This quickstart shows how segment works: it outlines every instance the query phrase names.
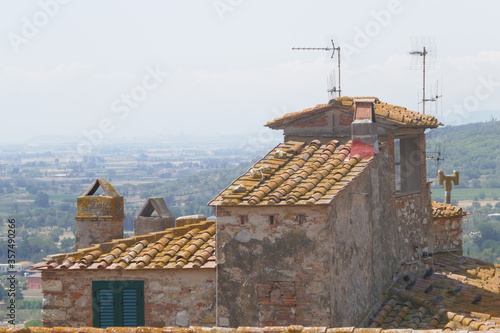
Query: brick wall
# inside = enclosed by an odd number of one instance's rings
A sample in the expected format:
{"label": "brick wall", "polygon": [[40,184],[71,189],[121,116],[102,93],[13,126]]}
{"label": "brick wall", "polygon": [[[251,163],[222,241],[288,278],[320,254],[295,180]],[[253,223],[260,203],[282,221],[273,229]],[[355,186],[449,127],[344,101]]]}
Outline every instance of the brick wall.
{"label": "brick wall", "polygon": [[44,297],[43,301],[42,318],[44,326],[66,326],[81,327],[92,326],[92,280],[144,280],[145,325],[157,327],[170,326],[212,326],[215,322],[215,269],[180,269],[178,270],[78,270],[43,271],[42,276]]}

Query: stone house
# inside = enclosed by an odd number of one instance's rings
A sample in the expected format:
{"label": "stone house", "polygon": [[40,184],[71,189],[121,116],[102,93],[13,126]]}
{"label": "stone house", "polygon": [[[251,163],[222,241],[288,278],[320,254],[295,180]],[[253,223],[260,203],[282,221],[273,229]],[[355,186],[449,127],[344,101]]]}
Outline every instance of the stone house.
{"label": "stone house", "polygon": [[[44,300],[42,315],[44,326],[92,326],[97,327],[122,326],[209,325],[215,322],[214,302],[215,298],[215,222],[199,216],[183,221],[184,226],[173,228],[174,221],[162,198],[149,198],[134,221],[137,229],[150,232],[123,240],[123,199],[106,179],[98,178],[77,201],[78,213],[76,217],[77,252],[49,256],[45,261],[32,267],[41,271]],[[103,187],[103,195],[95,194],[99,187]]]}
{"label": "stone house", "polygon": [[218,308],[218,325],[231,327],[299,324],[310,326],[349,326],[357,324],[377,301],[392,276],[423,269],[432,259],[424,260],[434,249],[434,243],[430,192],[426,178],[424,130],[442,125],[435,118],[381,102],[375,98],[354,99],[342,97],[310,109],[285,115],[268,122],[266,126],[284,131],[285,142],[277,146],[243,175],[237,179],[208,204],[214,207],[217,220]]}
{"label": "stone house", "polygon": [[[491,306],[500,301],[498,287],[499,267],[461,256],[460,229],[451,222],[441,222],[440,215],[460,221],[462,214],[457,207],[431,203],[425,167],[425,129],[441,125],[435,118],[381,102],[375,98],[354,99],[343,97],[304,111],[288,114],[267,123],[270,128],[284,130],[285,142],[278,145],[209,203],[215,209],[216,221],[207,221],[201,216],[181,217],[174,228],[168,212],[159,198],[150,198],[139,212],[136,222],[154,228],[123,240],[121,231],[97,244],[87,243],[73,253],[54,255],[34,266],[42,272],[44,300],[43,319],[45,326],[143,326],[154,327],[177,326],[197,326],[240,327],[239,331],[264,332],[268,326],[292,325],[315,326],[314,332],[326,332],[328,327],[363,327],[373,327],[376,333],[382,328],[496,328],[500,327],[498,307]],[[94,232],[101,233],[99,224],[122,219],[123,201],[108,182],[99,178],[78,201],[77,228],[92,235],[81,234],[81,239],[96,239]],[[96,195],[96,184],[106,187],[104,195]],[[301,332],[300,326],[290,326],[289,332]],[[467,293],[453,291],[466,284]],[[452,237],[447,239],[447,230],[452,230]],[[466,282],[472,274],[476,279]],[[254,326],[245,330],[242,326]]]}
{"label": "stone house", "polygon": [[36,272],[27,276],[27,290],[41,290],[42,288],[42,283],[41,274],[40,272]]}

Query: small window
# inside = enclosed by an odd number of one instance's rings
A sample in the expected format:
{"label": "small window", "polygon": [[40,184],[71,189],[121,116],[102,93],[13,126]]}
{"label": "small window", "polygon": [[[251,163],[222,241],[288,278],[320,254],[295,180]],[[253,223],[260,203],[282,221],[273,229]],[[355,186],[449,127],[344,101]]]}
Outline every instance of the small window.
{"label": "small window", "polygon": [[269,222],[270,225],[274,225],[276,221],[275,216],[276,215],[270,215],[268,216]]}
{"label": "small window", "polygon": [[420,156],[421,155],[418,137],[412,137],[408,138],[394,139],[394,168],[396,193],[401,194],[411,192],[416,192],[420,190],[421,181],[420,176],[421,161]]}
{"label": "small window", "polygon": [[94,327],[104,328],[111,327],[131,327],[144,326],[144,281],[136,280],[125,280],[123,281],[110,280],[106,281],[92,281],[92,297],[93,301],[92,305],[93,319],[93,323]]}
{"label": "small window", "polygon": [[248,215],[240,215],[239,218],[239,222],[242,226],[243,225],[248,223]]}
{"label": "small window", "polygon": [[296,217],[296,221],[298,224],[302,224],[306,222],[306,215],[304,214],[298,214]]}

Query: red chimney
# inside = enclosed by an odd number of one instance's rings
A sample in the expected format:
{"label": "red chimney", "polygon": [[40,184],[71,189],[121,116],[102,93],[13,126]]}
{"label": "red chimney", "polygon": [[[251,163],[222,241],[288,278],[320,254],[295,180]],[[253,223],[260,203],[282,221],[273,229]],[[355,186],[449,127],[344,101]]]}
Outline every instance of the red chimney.
{"label": "red chimney", "polygon": [[374,108],[375,99],[355,99],[354,101],[355,105],[354,120],[351,125],[352,145],[350,156],[359,155],[363,158],[369,158],[378,152],[378,140],[377,127]]}

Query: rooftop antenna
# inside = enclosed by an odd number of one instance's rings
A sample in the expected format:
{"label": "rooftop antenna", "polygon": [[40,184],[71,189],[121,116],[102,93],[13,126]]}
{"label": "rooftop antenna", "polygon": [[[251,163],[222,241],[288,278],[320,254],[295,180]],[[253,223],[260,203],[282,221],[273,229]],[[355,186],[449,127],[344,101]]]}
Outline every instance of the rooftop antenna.
{"label": "rooftop antenna", "polygon": [[[435,41],[434,37],[426,36],[411,36],[411,42],[413,51],[409,53],[413,55],[411,69],[422,69],[423,74],[422,93],[422,113],[425,114],[425,107],[427,100],[432,102],[438,99],[429,98],[431,99],[426,99],[425,91],[426,69],[433,69],[435,65],[435,57],[436,59],[435,50]],[[422,61],[420,64],[419,59],[422,56]]]}
{"label": "rooftop antenna", "polygon": [[341,81],[340,60],[340,47],[335,47],[335,45],[333,39],[329,40],[331,41],[332,47],[316,48],[301,48],[295,47],[291,49],[294,50],[317,50],[332,51],[330,59],[333,59],[335,52],[336,50],[337,52],[338,66],[338,89],[336,89],[336,93],[337,91],[340,98],[341,94]]}
{"label": "rooftop antenna", "polygon": [[327,78],[327,90],[329,99],[333,99],[335,97],[334,95],[337,91],[335,76],[335,70],[332,70],[330,74]]}
{"label": "rooftop antenna", "polygon": [[441,162],[445,160],[443,156],[442,158],[441,147],[441,143],[437,143],[436,148],[438,148],[434,151],[426,151],[427,157],[426,155],[426,160],[434,161],[436,166],[436,174],[440,170]]}
{"label": "rooftop antenna", "polygon": [[[435,94],[433,94],[430,98],[426,98],[425,100],[431,102],[435,102],[442,97],[442,82],[441,85],[441,95],[439,92],[439,80],[437,80],[436,83],[435,90]],[[435,110],[435,114],[438,115],[438,107],[436,103]],[[431,91],[432,89],[433,88],[431,84]],[[442,103],[442,100],[441,101]]]}

